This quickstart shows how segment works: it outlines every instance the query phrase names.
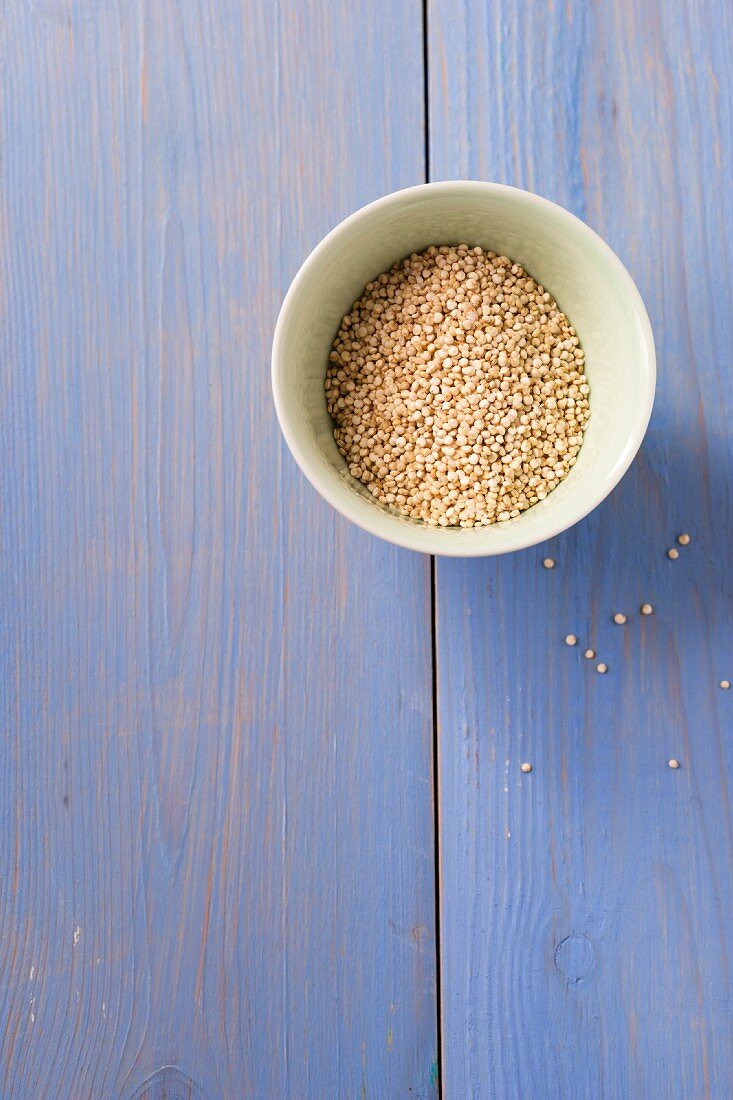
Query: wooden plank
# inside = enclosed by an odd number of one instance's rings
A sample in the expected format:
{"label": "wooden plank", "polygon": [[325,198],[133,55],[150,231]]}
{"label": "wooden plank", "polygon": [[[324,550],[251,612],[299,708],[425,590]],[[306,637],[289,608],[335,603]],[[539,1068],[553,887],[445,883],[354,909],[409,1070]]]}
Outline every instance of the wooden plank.
{"label": "wooden plank", "polygon": [[[438,562],[437,581],[443,1079],[446,1097],[726,1097],[733,1079],[733,1032],[730,1026],[733,887],[730,786],[733,763],[733,693],[718,690],[720,678],[733,679],[731,544],[733,540],[731,340],[733,225],[729,189],[733,168],[733,10],[718,0],[691,5],[632,2],[523,4],[430,0],[429,21],[431,176],[489,178],[533,189],[569,207],[599,231],[628,263],[650,310],[660,365],[658,398],[648,439],[623,484],[595,514],[549,545],[502,560]],[[568,630],[596,648],[611,670],[604,678],[562,642]],[[664,553],[682,529],[693,538],[674,563]],[[631,615],[623,629],[609,620],[618,609]],[[638,606],[648,599],[657,613],[641,620]],[[539,567],[547,552],[558,561],[552,573]],[[518,770],[523,759],[534,764],[530,776]],[[682,761],[678,772],[666,767],[670,756]]]}
{"label": "wooden plank", "polygon": [[2,439],[2,740],[0,749],[1,1075],[3,1096],[432,1096],[436,1050],[431,759],[430,563],[355,531],[323,505],[294,467],[277,431],[269,388],[269,350],[274,319],[286,286],[308,249],[342,216],[376,195],[423,179],[423,93],[419,3],[393,4],[388,35],[377,30],[368,10],[324,3],[11,0],[2,15]]}

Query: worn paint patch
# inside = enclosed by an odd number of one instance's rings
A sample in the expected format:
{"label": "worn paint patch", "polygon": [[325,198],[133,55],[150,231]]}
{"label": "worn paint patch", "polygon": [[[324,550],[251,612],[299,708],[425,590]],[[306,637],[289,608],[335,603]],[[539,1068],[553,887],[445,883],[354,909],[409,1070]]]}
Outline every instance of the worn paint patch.
{"label": "worn paint patch", "polygon": [[434,1059],[430,1067],[429,1082],[431,1088],[436,1088],[438,1085],[439,1077],[439,1073],[437,1059]]}
{"label": "worn paint patch", "polygon": [[362,1081],[360,1093],[361,1100],[367,1100],[366,1079],[366,1043],[362,1041],[361,1048],[362,1076]]}

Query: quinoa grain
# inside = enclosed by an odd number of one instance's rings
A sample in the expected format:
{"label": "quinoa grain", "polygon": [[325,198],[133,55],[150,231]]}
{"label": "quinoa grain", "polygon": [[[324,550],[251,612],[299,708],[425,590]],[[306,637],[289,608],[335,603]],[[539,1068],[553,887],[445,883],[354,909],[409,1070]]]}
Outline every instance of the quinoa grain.
{"label": "quinoa grain", "polygon": [[430,247],[403,260],[371,282],[342,321],[329,358],[325,384],[328,410],[335,424],[334,437],[350,471],[380,501],[401,513],[432,525],[470,527],[508,521],[547,496],[563,479],[575,462],[589,417],[589,389],[584,371],[584,354],[574,330],[551,296],[520,267],[506,257],[465,245]]}

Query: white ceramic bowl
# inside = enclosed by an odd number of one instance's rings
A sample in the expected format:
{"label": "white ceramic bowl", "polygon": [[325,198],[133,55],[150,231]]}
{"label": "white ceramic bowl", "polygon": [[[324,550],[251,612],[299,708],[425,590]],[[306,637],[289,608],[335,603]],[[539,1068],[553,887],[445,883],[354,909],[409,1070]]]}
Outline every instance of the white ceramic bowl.
{"label": "white ceramic bowl", "polygon": [[[651,413],[655,384],[655,351],[649,320],[638,290],[618,257],[596,233],[565,209],[532,193],[502,185],[469,180],[421,185],[387,195],[352,214],[324,238],[303,263],[284,300],[275,331],[272,359],[272,383],[279,422],[292,454],[311,483],[332,506],[362,528],[400,546],[432,554],[463,557],[495,555],[535,545],[573,525],[599,504],[620,480],[640,446]],[[586,354],[591,416],[577,461],[565,480],[547,498],[513,519],[484,528],[437,528],[400,515],[378,502],[349,472],[336,446],[323,390],[328,354],[340,322],[369,281],[407,255],[431,245],[463,243],[505,254],[520,264],[554,296],[576,330]]]}

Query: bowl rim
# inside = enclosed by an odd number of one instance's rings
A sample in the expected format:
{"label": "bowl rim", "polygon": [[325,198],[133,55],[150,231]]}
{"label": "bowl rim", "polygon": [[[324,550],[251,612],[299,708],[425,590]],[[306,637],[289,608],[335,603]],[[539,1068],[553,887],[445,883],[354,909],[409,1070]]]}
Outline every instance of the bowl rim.
{"label": "bowl rim", "polygon": [[[422,553],[445,557],[469,558],[498,556],[540,545],[575,525],[597,507],[613,490],[627,471],[639,449],[651,417],[656,387],[656,356],[652,327],[641,295],[631,275],[617,254],[605,240],[584,221],[559,204],[531,191],[498,182],[459,179],[423,183],[390,192],[359,208],[335,225],[306,256],[292,280],[281,305],[274,330],[271,359],[271,382],[276,413],[282,434],[297,465],[316,491],[339,513],[363,530],[392,544]],[[562,221],[579,228],[593,246],[604,255],[619,276],[639,324],[644,359],[641,365],[646,401],[639,410],[629,445],[602,479],[599,488],[586,503],[575,512],[571,520],[560,519],[548,524],[541,538],[516,536],[497,548],[481,544],[482,535],[490,543],[492,529],[509,530],[512,520],[476,529],[474,546],[466,537],[469,531],[460,528],[461,541],[451,543],[451,529],[423,525],[410,528],[397,513],[393,517],[375,500],[373,506],[390,526],[379,531],[325,485],[314,468],[308,449],[300,446],[290,426],[281,372],[283,334],[292,304],[318,259],[345,230],[372,214],[424,193],[446,193],[470,190],[483,194],[501,194],[550,211]]]}

